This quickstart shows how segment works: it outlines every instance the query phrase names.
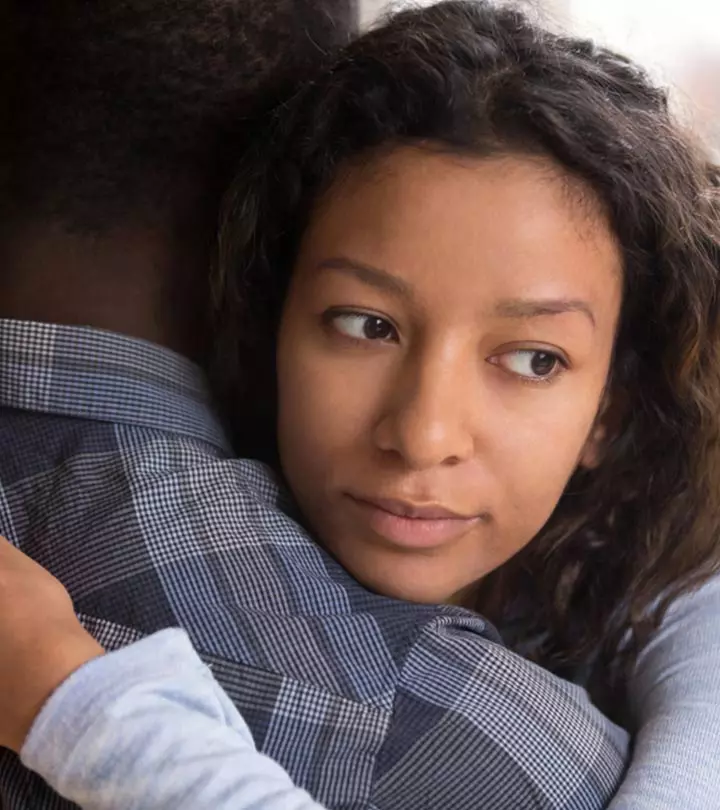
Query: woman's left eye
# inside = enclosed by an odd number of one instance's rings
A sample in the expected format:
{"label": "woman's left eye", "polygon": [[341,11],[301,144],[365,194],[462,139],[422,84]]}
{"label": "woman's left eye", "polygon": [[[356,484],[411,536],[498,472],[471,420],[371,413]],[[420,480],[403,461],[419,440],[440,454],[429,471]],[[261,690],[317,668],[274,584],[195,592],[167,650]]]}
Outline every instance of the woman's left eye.
{"label": "woman's left eye", "polygon": [[341,334],[352,339],[362,341],[381,341],[385,342],[397,340],[397,333],[395,327],[386,319],[372,314],[356,312],[333,313],[329,320],[333,327]]}
{"label": "woman's left eye", "polygon": [[557,353],[535,349],[518,349],[490,358],[491,363],[501,366],[507,371],[526,380],[536,382],[549,381],[558,375],[566,366],[566,362]]}

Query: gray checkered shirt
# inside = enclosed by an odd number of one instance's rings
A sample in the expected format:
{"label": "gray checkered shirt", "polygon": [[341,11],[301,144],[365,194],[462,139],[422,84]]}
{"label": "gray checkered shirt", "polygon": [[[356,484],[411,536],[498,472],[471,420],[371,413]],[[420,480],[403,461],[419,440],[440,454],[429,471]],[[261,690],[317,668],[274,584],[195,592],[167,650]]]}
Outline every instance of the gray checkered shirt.
{"label": "gray checkered shirt", "polygon": [[[92,329],[0,321],[0,531],[64,582],[86,627],[110,650],[167,627],[182,626],[248,722],[259,748],[283,765],[297,783],[330,808],[341,810],[513,810],[605,807],[619,783],[627,756],[627,738],[591,706],[583,692],[507,651],[486,621],[460,608],[408,604],[373,595],[356,583],[283,510],[283,496],[269,472],[257,463],[235,460],[213,415],[202,374],[188,362],[157,346]],[[7,752],[0,754],[0,807],[4,810],[58,810],[69,806]]]}

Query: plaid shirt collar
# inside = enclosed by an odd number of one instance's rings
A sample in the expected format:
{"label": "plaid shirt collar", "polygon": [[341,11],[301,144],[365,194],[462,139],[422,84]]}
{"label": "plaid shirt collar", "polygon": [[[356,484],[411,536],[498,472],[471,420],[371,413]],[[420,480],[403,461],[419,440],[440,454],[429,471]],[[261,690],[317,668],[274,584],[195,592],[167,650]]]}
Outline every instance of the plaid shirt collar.
{"label": "plaid shirt collar", "polygon": [[191,362],[169,350],[148,342],[92,328],[0,319],[0,406],[38,412],[169,431],[212,444],[227,455],[231,453],[229,443],[214,412],[203,372]]}

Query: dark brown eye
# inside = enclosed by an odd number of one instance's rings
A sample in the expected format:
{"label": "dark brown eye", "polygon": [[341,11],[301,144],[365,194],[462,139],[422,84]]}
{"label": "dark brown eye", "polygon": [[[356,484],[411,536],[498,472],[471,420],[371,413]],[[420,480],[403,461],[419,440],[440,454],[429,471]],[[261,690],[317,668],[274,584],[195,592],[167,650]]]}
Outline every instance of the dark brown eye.
{"label": "dark brown eye", "polygon": [[391,338],[393,333],[393,326],[381,318],[368,316],[365,319],[363,330],[365,338],[369,340],[385,340]]}
{"label": "dark brown eye", "polygon": [[530,365],[533,373],[539,377],[544,377],[553,373],[558,363],[558,359],[556,356],[546,352],[534,352]]}
{"label": "dark brown eye", "polygon": [[331,321],[335,329],[342,334],[355,340],[376,341],[393,341],[397,339],[397,334],[394,326],[387,320],[378,316],[362,313],[347,312],[333,315]]}
{"label": "dark brown eye", "polygon": [[554,353],[535,349],[517,349],[489,359],[493,364],[498,365],[516,376],[528,381],[540,382],[552,379],[560,373],[565,365],[561,357]]}

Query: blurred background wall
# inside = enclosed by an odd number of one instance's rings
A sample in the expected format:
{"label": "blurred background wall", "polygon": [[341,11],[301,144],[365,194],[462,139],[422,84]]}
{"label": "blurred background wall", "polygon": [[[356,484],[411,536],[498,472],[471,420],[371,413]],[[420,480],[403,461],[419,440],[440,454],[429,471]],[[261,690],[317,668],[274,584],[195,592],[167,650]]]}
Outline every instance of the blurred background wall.
{"label": "blurred background wall", "polygon": [[[590,36],[631,56],[643,64],[663,83],[671,87],[673,100],[680,113],[720,157],[720,0],[534,0],[536,6],[545,19],[564,30]],[[360,0],[360,17],[363,25],[368,25],[389,6],[388,0]],[[397,7],[409,4],[410,0],[397,0],[390,5]],[[428,5],[432,0],[412,0],[418,4]]]}

